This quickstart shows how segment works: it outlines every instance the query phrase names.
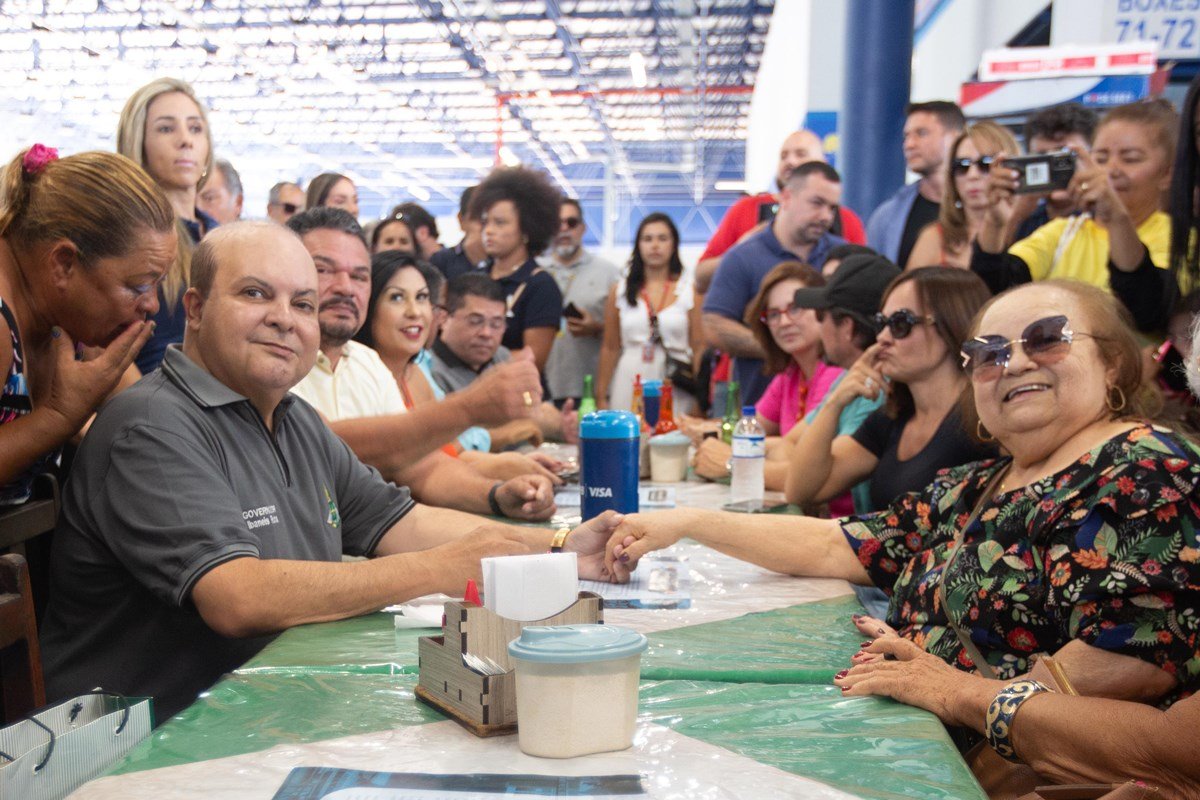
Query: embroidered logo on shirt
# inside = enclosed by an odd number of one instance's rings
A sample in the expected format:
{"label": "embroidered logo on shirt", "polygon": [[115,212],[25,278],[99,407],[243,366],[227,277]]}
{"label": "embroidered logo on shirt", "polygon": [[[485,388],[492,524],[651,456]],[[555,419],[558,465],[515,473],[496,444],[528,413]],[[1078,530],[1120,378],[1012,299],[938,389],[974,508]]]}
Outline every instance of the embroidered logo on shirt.
{"label": "embroidered logo on shirt", "polygon": [[323,489],[325,494],[328,510],[328,515],[326,520],[327,524],[336,529],[340,526],[340,516],[339,511],[335,502],[332,498],[327,488],[323,484]]}

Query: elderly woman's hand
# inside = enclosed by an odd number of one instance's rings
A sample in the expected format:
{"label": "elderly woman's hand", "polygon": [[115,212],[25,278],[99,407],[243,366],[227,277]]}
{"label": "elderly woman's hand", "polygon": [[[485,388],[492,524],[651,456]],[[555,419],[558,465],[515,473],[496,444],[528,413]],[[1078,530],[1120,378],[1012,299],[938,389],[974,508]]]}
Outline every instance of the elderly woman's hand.
{"label": "elderly woman's hand", "polygon": [[890,385],[876,365],[881,346],[878,342],[868,348],[856,361],[828,397],[827,402],[836,408],[843,409],[855,399],[861,397],[873,400],[890,392]]}
{"label": "elderly woman's hand", "polygon": [[686,534],[689,516],[688,509],[674,509],[676,510],[626,515],[611,536],[605,549],[605,565],[612,573],[618,574],[618,565],[631,572],[643,555],[672,545]]}
{"label": "elderly woman's hand", "polygon": [[697,475],[709,480],[716,480],[729,477],[730,473],[730,463],[732,456],[732,447],[719,438],[710,438],[702,441],[696,451],[693,460],[693,466]]}
{"label": "elderly woman's hand", "polygon": [[884,657],[867,663],[856,665],[838,674],[834,680],[846,696],[876,695],[890,697],[900,702],[930,711],[946,723],[980,728],[984,718],[979,708],[985,709],[1002,684],[959,670],[933,655],[928,654],[911,641],[894,636],[883,636],[864,648],[865,653]]}

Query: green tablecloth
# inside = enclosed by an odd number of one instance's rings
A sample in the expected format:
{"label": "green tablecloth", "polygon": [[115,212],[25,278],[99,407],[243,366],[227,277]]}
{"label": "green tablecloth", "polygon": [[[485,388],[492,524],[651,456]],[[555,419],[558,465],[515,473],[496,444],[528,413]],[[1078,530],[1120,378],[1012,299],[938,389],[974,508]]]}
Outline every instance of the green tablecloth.
{"label": "green tablecloth", "polygon": [[[860,607],[853,597],[843,597],[651,634],[642,672],[641,707],[643,718],[792,773],[814,778],[867,798],[984,798],[938,720],[928,713],[878,698],[844,698],[830,683],[833,673],[846,667],[862,640],[848,620]],[[380,613],[338,622],[291,629],[174,719],[161,726],[115,772],[130,772],[258,751],[279,744],[317,741],[444,719],[415,699],[417,639],[430,630],[395,630],[392,615]]]}

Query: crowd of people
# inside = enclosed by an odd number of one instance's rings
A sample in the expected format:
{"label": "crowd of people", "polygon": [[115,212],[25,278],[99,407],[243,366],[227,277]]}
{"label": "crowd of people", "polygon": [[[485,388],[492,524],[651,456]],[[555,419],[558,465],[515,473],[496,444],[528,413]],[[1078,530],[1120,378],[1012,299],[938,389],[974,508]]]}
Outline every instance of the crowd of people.
{"label": "crowd of people", "polygon": [[[841,180],[814,133],[798,130],[782,142],[774,192],[744,197],[730,208],[697,264],[684,263],[676,222],[657,211],[639,221],[627,261],[616,265],[585,248],[585,207],[531,167],[499,167],[461,194],[459,244],[442,247],[435,216],[411,200],[362,225],[354,180],[335,171],[271,186],[262,221],[244,221],[244,186],[234,165],[216,155],[204,103],[182,80],[158,79],[134,92],[121,115],[114,151],[60,155],[44,142],[22,149],[0,174],[0,451],[0,505],[26,502],[35,475],[55,472],[65,481],[40,629],[49,696],[64,699],[96,686],[153,698],[164,720],[290,625],[347,617],[480,578],[480,557],[562,548],[578,553],[581,577],[623,582],[642,556],[686,536],[783,574],[844,578],[862,589],[864,649],[835,681],[847,695],[880,694],[929,709],[957,728],[983,779],[999,758],[1023,762],[994,796],[1038,782],[1145,780],[1169,796],[1200,797],[1200,766],[1186,745],[1200,717],[1200,453],[1190,412],[1200,388],[1196,285],[1200,270],[1199,78],[1179,111],[1158,98],[1095,112],[1069,104],[1034,113],[1021,135],[1029,153],[1071,153],[1076,169],[1064,186],[1028,194],[1008,160],[1024,154],[1013,131],[942,101],[911,104],[899,147],[916,178],[862,220],[841,203]],[[503,522],[549,520],[567,465],[534,449],[543,440],[576,441],[579,403],[636,411],[635,383],[672,380],[679,426],[695,438],[695,474],[714,481],[729,477],[732,451],[705,414],[734,380],[768,435],[764,480],[804,514],[759,516],[690,510],[597,518],[560,532]],[[1136,758],[1124,758],[1113,725],[1142,732]],[[1070,681],[1040,678],[1044,660]]]}

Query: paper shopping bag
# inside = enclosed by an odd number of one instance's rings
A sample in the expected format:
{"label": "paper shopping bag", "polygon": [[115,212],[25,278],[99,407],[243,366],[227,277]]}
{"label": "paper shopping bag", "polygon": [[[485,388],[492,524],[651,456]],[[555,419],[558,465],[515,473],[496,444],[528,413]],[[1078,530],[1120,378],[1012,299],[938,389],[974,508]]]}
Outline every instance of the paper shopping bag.
{"label": "paper shopping bag", "polygon": [[0,730],[0,800],[58,800],[111,767],[134,746],[147,737],[151,727],[151,702],[149,698],[126,698],[120,695],[96,691],[41,710],[22,720]]}

